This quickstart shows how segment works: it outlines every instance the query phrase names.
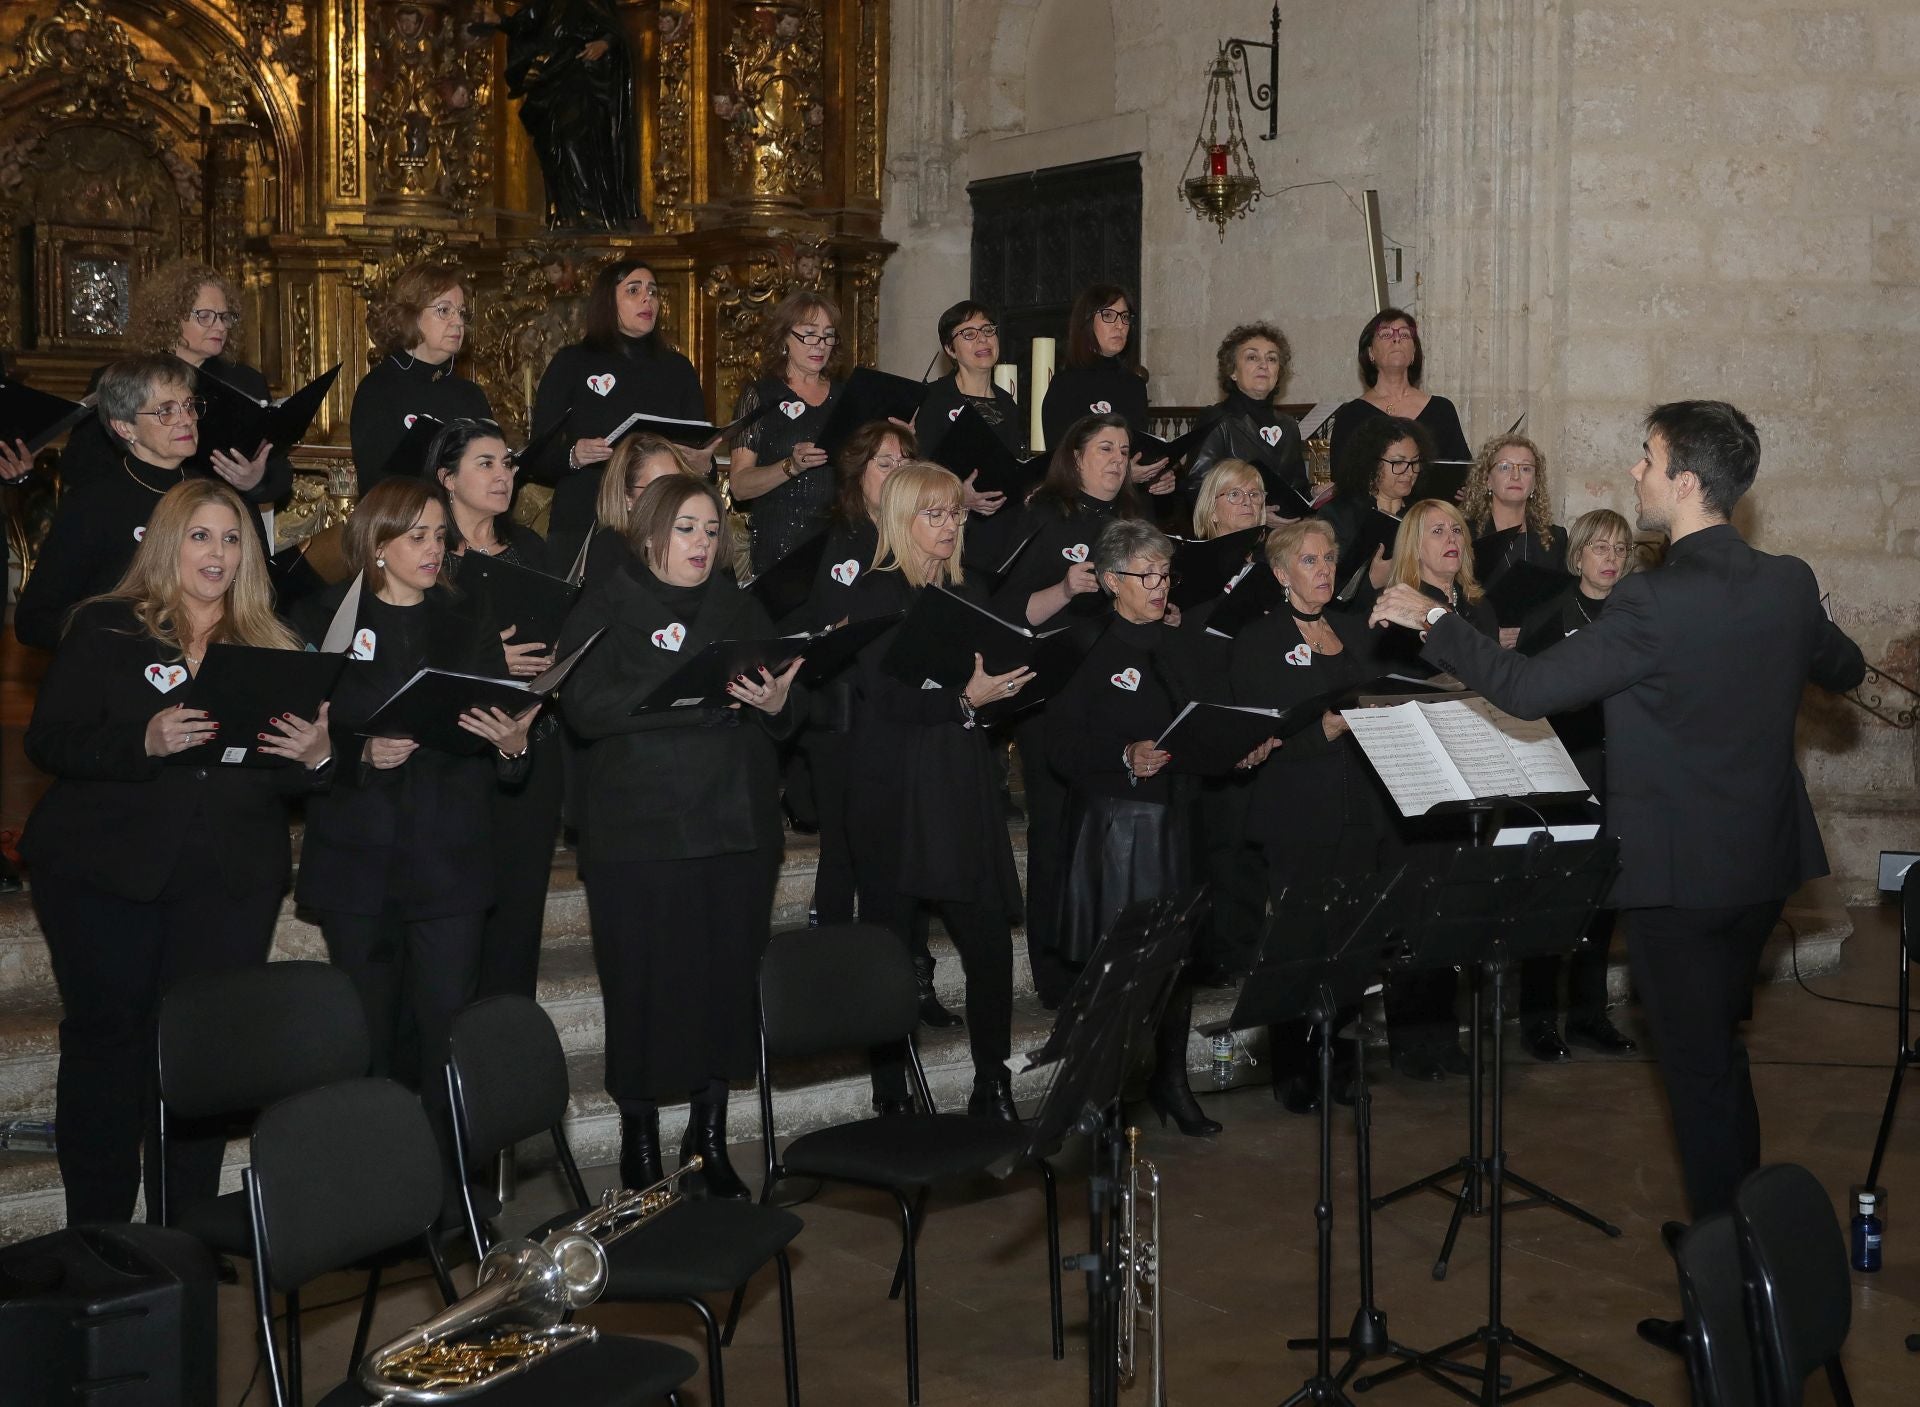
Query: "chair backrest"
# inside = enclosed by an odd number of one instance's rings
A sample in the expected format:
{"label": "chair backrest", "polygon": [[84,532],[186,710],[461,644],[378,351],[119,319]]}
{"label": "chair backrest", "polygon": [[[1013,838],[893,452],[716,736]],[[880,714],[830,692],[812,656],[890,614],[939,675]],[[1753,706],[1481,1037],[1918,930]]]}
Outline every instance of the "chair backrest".
{"label": "chair backrest", "polygon": [[1688,1331],[1688,1369],[1693,1391],[1693,1407],[1745,1407],[1755,1401],[1751,1342],[1745,1316],[1742,1267],[1732,1213],[1719,1213],[1692,1224],[1681,1237],[1675,1252],[1683,1314]]}
{"label": "chair backrest", "polygon": [[564,1049],[551,1019],[535,1000],[519,995],[504,995],[483,1000],[462,1010],[453,1020],[450,1039],[450,1061],[466,1158],[470,1166],[488,1161],[505,1148],[551,1129],[564,1119],[569,1099],[569,1082]]}
{"label": "chair backrest", "polygon": [[1759,1168],[1742,1182],[1735,1196],[1734,1217],[1745,1284],[1748,1318],[1765,1400],[1782,1407],[1794,1407],[1802,1401],[1805,1379],[1813,1372],[1837,1357],[1850,1329],[1852,1287],[1843,1234],[1827,1192],[1807,1169],[1790,1163]]}
{"label": "chair backrest", "polygon": [[762,1027],[768,1059],[790,1059],[835,1050],[881,1046],[911,1038],[918,1022],[918,991],[909,948],[897,934],[875,925],[845,924],[787,931],[774,936],[760,961],[759,988]]}
{"label": "chair backrest", "polygon": [[158,1024],[161,1098],[171,1115],[193,1119],[252,1112],[295,1093],[367,1074],[371,1052],[364,1007],[348,975],[324,962],[286,961],[233,971],[189,977],[172,986],[161,1003]]}
{"label": "chair backrest", "polygon": [[444,1175],[439,1147],[418,1097],[390,1080],[362,1078],[339,1082],[288,1097],[263,1112],[253,1128],[248,1183],[253,1200],[256,1270],[276,1292],[291,1292],[313,1278],[424,1235],[441,1209]]}

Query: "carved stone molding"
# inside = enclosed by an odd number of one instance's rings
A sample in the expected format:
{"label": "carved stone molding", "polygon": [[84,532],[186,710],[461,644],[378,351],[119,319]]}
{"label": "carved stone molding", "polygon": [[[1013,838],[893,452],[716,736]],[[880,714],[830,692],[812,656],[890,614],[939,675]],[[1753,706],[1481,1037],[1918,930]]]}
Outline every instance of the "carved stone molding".
{"label": "carved stone molding", "polygon": [[735,3],[720,61],[725,84],[712,97],[712,111],[722,127],[722,144],[737,193],[756,206],[795,205],[822,184],[826,110],[823,84],[824,26],[817,2],[798,3]]}

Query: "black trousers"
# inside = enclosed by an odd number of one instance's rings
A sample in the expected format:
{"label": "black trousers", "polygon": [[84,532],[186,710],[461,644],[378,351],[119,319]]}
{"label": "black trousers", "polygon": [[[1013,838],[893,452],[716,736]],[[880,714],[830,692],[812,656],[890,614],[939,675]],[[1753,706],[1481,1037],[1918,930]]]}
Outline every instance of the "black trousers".
{"label": "black trousers", "polygon": [[1693,1219],[1730,1209],[1739,1181],[1760,1164],[1760,1129],[1747,1052],[1738,1028],[1752,1013],[1752,992],[1763,947],[1785,905],[1782,900],[1718,909],[1647,908],[1627,911],[1630,965],[1668,1095]]}
{"label": "black trousers", "polygon": [[813,808],[818,826],[818,854],[812,907],[820,925],[853,922],[855,915],[857,890],[850,837],[848,801],[851,758],[851,734],[810,727],[801,734],[800,747],[805,756],[811,779]]}
{"label": "black trousers", "polygon": [[517,788],[494,788],[492,802],[495,902],[484,918],[475,999],[499,995],[535,997],[546,904],[566,784],[566,741],[560,732],[551,730],[533,744],[530,772]]}
{"label": "black trousers", "polygon": [[[148,1209],[157,1219],[157,1104],[156,1021],[161,998],[170,986],[185,977],[265,964],[283,892],[280,887],[236,897],[224,891],[210,862],[187,865],[158,899],[146,902],[128,900],[42,867],[33,875],[32,898],[63,1005],[56,1095],[57,1159],[65,1187],[68,1224],[130,1221],[140,1187],[143,1142],[148,1152]],[[224,1137],[172,1138],[167,1180],[174,1204],[216,1195]]]}
{"label": "black trousers", "polygon": [[1573,1020],[1593,1019],[1605,1013],[1607,1002],[1606,988],[1609,948],[1617,916],[1613,909],[1598,909],[1588,929],[1586,945],[1567,957],[1549,956],[1526,959],[1519,964],[1519,1009],[1523,1024],[1556,1021],[1562,1007],[1559,992],[1560,972],[1566,972],[1566,1014]]}
{"label": "black trousers", "polygon": [[1036,710],[1015,727],[1015,742],[1020,755],[1028,821],[1027,844],[1026,940],[1035,988],[1043,1003],[1056,1005],[1071,985],[1072,973],[1059,956],[1057,934],[1064,859],[1068,784],[1045,763],[1045,722],[1043,710]]}
{"label": "black trousers", "polygon": [[1250,777],[1240,776],[1208,780],[1202,787],[1199,814],[1205,876],[1212,889],[1208,915],[1195,940],[1195,961],[1201,965],[1237,972],[1249,969],[1257,955],[1268,892],[1261,855],[1246,835],[1253,790]]}
{"label": "black trousers", "polygon": [[[1004,915],[995,906],[947,901],[920,901],[913,897],[863,884],[861,891],[862,921],[887,927],[911,945],[918,911],[925,909],[937,914],[959,953],[966,980],[965,1014],[975,1078],[980,1081],[1006,1076],[1011,1046],[1012,982],[1011,929]],[[899,1047],[874,1051],[873,1082],[875,1101],[902,1101],[908,1097],[906,1051]]]}

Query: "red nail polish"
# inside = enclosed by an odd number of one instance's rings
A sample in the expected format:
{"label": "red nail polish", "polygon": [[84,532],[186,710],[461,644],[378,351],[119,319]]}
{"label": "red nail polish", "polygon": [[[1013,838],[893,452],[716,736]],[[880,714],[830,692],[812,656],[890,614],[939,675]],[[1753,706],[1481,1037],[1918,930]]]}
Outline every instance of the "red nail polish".
{"label": "red nail polish", "polygon": [[263,741],[269,740],[269,734],[261,733],[257,735],[258,740]]}

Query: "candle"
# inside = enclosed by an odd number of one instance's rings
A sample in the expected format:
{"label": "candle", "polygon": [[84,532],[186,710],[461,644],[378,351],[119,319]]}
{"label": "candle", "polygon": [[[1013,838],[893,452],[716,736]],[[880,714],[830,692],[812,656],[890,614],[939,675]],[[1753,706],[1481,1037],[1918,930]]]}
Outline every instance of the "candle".
{"label": "candle", "polygon": [[1030,418],[1029,453],[1038,453],[1046,448],[1044,430],[1041,412],[1044,396],[1054,372],[1056,344],[1054,337],[1035,337],[1031,345],[1031,366],[1029,380],[1029,412]]}
{"label": "candle", "polygon": [[1018,396],[1019,373],[1017,365],[1003,362],[996,365],[993,372],[993,384],[1017,400]]}
{"label": "candle", "polygon": [[1218,178],[1225,177],[1228,173],[1229,147],[1223,144],[1213,144],[1208,147],[1209,175]]}

